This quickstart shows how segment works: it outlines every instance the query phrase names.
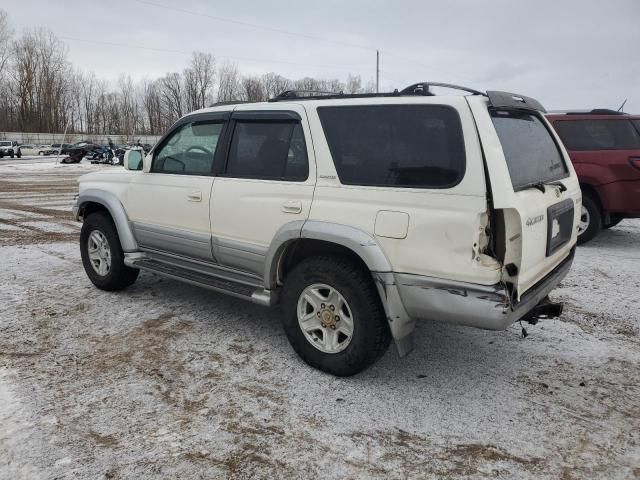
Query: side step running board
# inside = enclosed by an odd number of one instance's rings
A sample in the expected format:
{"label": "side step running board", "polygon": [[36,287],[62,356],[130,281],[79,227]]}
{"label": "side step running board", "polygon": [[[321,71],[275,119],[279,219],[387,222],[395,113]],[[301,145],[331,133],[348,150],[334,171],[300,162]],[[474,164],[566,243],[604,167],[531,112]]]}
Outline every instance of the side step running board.
{"label": "side step running board", "polygon": [[276,296],[272,291],[259,287],[253,286],[226,278],[221,274],[209,274],[199,271],[194,270],[151,258],[143,254],[125,254],[125,265],[132,267],[153,272],[163,276],[208,289],[251,301],[254,303],[265,306],[272,306],[276,301]]}

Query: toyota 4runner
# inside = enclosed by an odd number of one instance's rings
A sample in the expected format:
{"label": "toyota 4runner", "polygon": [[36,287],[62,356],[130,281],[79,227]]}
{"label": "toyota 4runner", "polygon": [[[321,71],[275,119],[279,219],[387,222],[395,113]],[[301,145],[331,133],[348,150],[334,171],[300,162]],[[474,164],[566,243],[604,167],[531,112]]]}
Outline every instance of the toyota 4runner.
{"label": "toyota 4runner", "polygon": [[[573,260],[581,207],[580,185],[563,146],[545,119],[543,108],[535,99],[503,92],[481,92],[445,84],[421,83],[390,94],[301,96],[299,92],[286,92],[268,102],[220,105],[190,113],[178,121],[145,157],[140,150],[127,151],[124,171],[95,172],[82,177],[74,215],[83,221],[79,244],[85,271],[96,287],[120,291],[133,283],[142,269],[268,306],[280,303],[285,331],[296,353],[312,366],[340,376],[355,374],[378,360],[393,339],[401,356],[412,350],[415,320],[437,320],[495,330],[506,329],[512,322],[559,316],[562,306],[547,297],[567,273]],[[462,89],[467,95],[433,95],[432,86]]]}

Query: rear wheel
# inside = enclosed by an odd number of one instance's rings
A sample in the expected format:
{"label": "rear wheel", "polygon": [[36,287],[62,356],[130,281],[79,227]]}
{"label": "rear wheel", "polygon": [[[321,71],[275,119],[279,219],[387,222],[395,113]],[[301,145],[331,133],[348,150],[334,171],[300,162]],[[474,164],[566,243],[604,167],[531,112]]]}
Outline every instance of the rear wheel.
{"label": "rear wheel", "polygon": [[83,223],[80,236],[80,245],[82,261],[86,274],[94,285],[102,290],[115,291],[124,289],[134,283],[138,276],[140,270],[127,267],[124,263],[124,256],[114,223],[106,213],[96,212],[88,216]]}
{"label": "rear wheel", "polygon": [[370,273],[349,258],[327,257],[312,257],[298,264],[288,275],[284,287],[281,305],[285,332],[296,353],[310,366],[338,376],[349,376],[360,372],[376,362],[387,350],[391,337],[383,307]]}
{"label": "rear wheel", "polygon": [[21,150],[18,150],[17,154],[17,158],[20,159],[22,155]]}
{"label": "rear wheel", "polygon": [[603,229],[602,216],[598,203],[589,196],[583,193],[581,214],[578,229],[578,244],[582,244],[593,239]]}

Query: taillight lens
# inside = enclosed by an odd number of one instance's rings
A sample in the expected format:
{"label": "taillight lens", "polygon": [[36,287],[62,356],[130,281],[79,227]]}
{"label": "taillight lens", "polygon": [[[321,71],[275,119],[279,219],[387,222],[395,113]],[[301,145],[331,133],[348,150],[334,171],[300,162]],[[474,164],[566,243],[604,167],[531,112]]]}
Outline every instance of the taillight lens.
{"label": "taillight lens", "polygon": [[634,167],[639,170],[640,170],[640,157],[630,157],[629,159],[629,163]]}

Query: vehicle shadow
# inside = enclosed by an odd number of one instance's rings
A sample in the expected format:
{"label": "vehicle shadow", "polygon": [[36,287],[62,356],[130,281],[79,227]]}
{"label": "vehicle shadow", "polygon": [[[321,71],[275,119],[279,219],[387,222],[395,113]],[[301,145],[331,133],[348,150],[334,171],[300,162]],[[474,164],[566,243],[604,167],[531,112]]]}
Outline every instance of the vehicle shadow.
{"label": "vehicle shadow", "polygon": [[174,280],[162,279],[156,275],[143,273],[131,290],[141,288],[151,292],[173,311],[180,312],[180,317],[189,317],[208,338],[201,338],[202,343],[219,344],[219,337],[229,336],[250,346],[255,350],[273,355],[277,363],[284,363],[304,376],[315,373],[329,383],[354,381],[363,386],[368,383],[379,386],[385,384],[390,388],[404,388],[408,379],[439,385],[443,388],[452,388],[466,382],[473,383],[493,378],[508,369],[527,364],[526,354],[518,350],[521,340],[518,327],[500,333],[428,321],[417,321],[415,336],[415,350],[404,358],[400,358],[392,342],[384,357],[369,369],[349,379],[339,379],[310,368],[294,353],[288,342],[282,326],[279,307],[266,308],[222,294],[190,286]]}
{"label": "vehicle shadow", "polygon": [[640,258],[640,251],[637,249],[640,244],[640,219],[629,219],[623,221],[616,226],[602,231],[598,236],[589,242],[579,247],[591,250],[599,249],[614,250],[623,255],[628,254],[633,257]]}

